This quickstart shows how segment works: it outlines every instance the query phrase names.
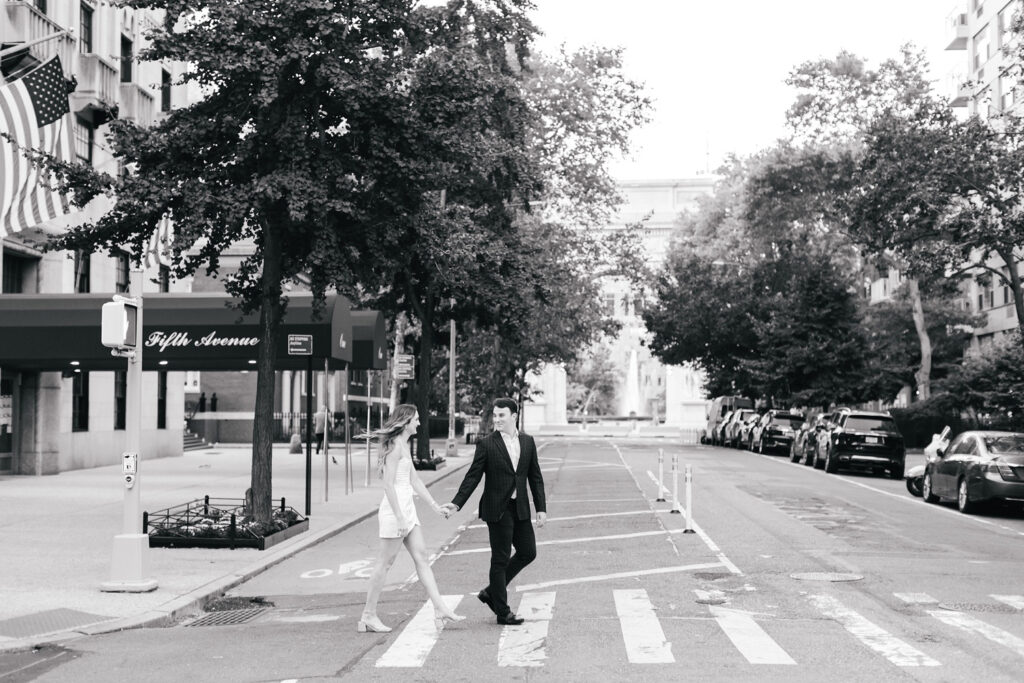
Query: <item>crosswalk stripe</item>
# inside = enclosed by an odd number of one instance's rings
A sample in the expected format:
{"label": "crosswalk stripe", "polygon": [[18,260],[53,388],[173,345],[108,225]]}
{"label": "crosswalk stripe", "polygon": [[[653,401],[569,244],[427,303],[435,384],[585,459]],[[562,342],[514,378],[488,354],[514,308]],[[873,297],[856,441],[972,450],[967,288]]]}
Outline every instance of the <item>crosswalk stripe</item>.
{"label": "crosswalk stripe", "polygon": [[745,658],[752,664],[772,664],[795,665],[796,663],[755,621],[751,615],[740,611],[712,605],[708,607],[721,628]]}
{"label": "crosswalk stripe", "polygon": [[702,563],[700,564],[684,565],[616,573],[610,574],[581,577],[543,582],[519,586],[515,589],[518,593],[561,585],[574,585],[582,583],[603,581],[623,578],[689,571],[720,568],[725,565],[719,563]]}
{"label": "crosswalk stripe", "polygon": [[1018,595],[1000,595],[992,594],[989,596],[1018,610],[1024,610],[1024,596]]}
{"label": "crosswalk stripe", "polygon": [[1020,656],[1024,657],[1024,640],[1001,629],[962,612],[947,610],[928,611],[928,614],[948,625],[956,627],[966,631],[973,631],[994,642],[1009,648]]}
{"label": "crosswalk stripe", "polygon": [[856,612],[846,607],[833,597],[825,595],[812,595],[808,598],[822,613],[838,622],[849,632],[870,648],[874,650],[898,666],[938,666],[940,663],[913,647],[892,635]]}
{"label": "crosswalk stripe", "polygon": [[893,595],[905,603],[910,604],[937,604],[938,600],[925,593],[894,593]]}
{"label": "crosswalk stripe", "polygon": [[498,645],[498,665],[504,667],[541,667],[547,657],[545,647],[549,623],[552,618],[556,592],[536,592],[525,594],[520,602],[519,608],[516,613],[526,620],[520,626],[504,626]]}
{"label": "crosswalk stripe", "polygon": [[649,599],[646,590],[641,589],[613,590],[614,600],[619,619],[628,658],[631,663],[674,663],[675,660],[671,652],[671,643],[667,642],[654,608]]}
{"label": "crosswalk stripe", "polygon": [[[434,611],[432,603],[427,601],[409,622],[385,653],[376,662],[375,667],[422,667],[439,637],[434,625]],[[454,611],[462,599],[463,595],[446,595],[442,597],[446,605]]]}

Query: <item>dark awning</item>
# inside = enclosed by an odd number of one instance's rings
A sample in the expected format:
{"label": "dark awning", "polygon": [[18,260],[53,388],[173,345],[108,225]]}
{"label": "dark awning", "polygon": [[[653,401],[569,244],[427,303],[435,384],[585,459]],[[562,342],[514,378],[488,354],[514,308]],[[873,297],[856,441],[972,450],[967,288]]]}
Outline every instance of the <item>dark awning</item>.
{"label": "dark awning", "polygon": [[[238,300],[220,293],[148,293],[143,296],[143,370],[235,370],[252,369],[257,358],[259,313],[244,315],[229,306]],[[101,305],[112,300],[111,294],[0,294],[0,367],[25,370],[124,370],[125,359],[113,356],[100,342]],[[349,300],[340,295],[328,295],[319,317],[314,317],[312,295],[307,293],[290,294],[278,344],[277,369],[305,369],[311,357],[315,369],[322,370],[326,359],[330,368],[342,368],[353,359],[352,313]],[[288,350],[303,351],[309,347],[311,341],[311,355],[290,355]]]}
{"label": "dark awning", "polygon": [[352,368],[362,370],[379,370],[387,367],[386,331],[383,315],[378,311],[352,311],[353,346],[352,357]]}

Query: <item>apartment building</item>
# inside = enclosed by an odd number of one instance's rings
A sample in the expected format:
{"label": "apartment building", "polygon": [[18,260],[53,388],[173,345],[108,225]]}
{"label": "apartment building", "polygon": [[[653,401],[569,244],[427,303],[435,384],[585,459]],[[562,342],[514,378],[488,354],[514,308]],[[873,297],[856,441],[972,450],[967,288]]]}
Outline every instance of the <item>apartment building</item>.
{"label": "apartment building", "polygon": [[[947,17],[946,50],[963,52],[962,65],[950,75],[951,94],[950,105],[987,121],[1018,107],[1024,96],[1024,90],[1018,84],[1018,78],[1010,69],[1013,59],[1005,54],[1017,39],[1011,31],[1013,16],[1024,8],[1022,0],[962,0]],[[970,281],[964,284],[963,308],[985,315],[985,324],[974,331],[971,350],[975,353],[1018,328],[1018,322],[1010,288],[986,278],[980,281]],[[990,268],[1006,272],[1008,266],[996,256],[986,263]]]}
{"label": "apartment building", "polygon": [[[77,83],[69,98],[73,156],[110,175],[122,172],[104,137],[112,115],[148,126],[187,99],[185,88],[173,85],[183,66],[139,61],[134,58],[145,45],[145,33],[158,17],[151,12],[120,8],[105,0],[5,0],[0,3],[0,47],[4,48],[0,85],[16,81],[55,55],[59,57],[64,77]],[[0,358],[0,474],[46,474],[119,462],[125,441],[126,371],[93,371],[71,366],[60,371],[14,367]],[[109,205],[100,199],[81,210],[13,232],[0,232],[2,297],[14,294],[71,294],[128,292],[130,254],[47,252],[40,247],[48,237],[103,213]],[[180,456],[182,449],[184,372],[144,372],[143,387],[142,457]],[[144,292],[188,290],[188,284],[172,282],[167,268],[150,267],[144,275]],[[8,333],[18,323],[8,320]],[[5,309],[3,316],[18,316]]]}

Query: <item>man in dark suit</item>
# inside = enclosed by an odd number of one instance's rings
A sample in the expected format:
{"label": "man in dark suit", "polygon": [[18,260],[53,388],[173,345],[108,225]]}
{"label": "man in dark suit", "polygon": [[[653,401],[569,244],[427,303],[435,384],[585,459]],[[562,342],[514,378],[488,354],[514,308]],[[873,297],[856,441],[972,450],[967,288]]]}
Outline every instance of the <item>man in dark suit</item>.
{"label": "man in dark suit", "polygon": [[500,398],[494,401],[492,414],[495,432],[477,441],[474,458],[458,491],[451,502],[443,506],[449,512],[461,509],[483,477],[484,487],[479,506],[479,517],[487,523],[491,550],[489,585],[478,593],[478,598],[495,612],[498,624],[515,625],[523,623],[523,619],[512,612],[507,601],[507,586],[517,574],[536,558],[536,541],[531,518],[527,485],[532,493],[537,515],[537,526],[542,527],[546,520],[546,505],[543,481],[534,438],[517,430],[518,406],[511,398]]}

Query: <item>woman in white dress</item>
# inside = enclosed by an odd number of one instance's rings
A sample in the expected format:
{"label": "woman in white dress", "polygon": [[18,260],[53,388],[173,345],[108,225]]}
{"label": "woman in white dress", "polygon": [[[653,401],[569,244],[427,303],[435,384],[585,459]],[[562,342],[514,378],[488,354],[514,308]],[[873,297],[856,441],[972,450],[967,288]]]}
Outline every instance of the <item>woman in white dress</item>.
{"label": "woman in white dress", "polygon": [[383,427],[367,436],[380,443],[380,455],[378,459],[378,471],[383,480],[384,494],[378,513],[380,543],[378,555],[370,581],[365,605],[357,627],[358,632],[388,632],[393,630],[381,622],[376,613],[378,600],[387,575],[403,543],[414,561],[418,577],[433,604],[435,626],[440,632],[446,621],[459,621],[465,618],[452,612],[442,600],[431,568],[415,506],[414,493],[427,501],[435,512],[443,516],[444,512],[434,499],[413,468],[409,442],[419,426],[418,414],[415,405],[401,404],[394,411]]}

